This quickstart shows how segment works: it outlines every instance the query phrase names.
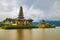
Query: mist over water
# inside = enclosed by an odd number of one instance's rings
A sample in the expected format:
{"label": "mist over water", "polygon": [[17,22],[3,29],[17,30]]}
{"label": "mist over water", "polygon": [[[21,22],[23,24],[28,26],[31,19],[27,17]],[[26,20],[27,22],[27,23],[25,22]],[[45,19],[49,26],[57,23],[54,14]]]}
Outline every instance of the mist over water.
{"label": "mist over water", "polygon": [[18,29],[8,30],[0,29],[0,40],[60,40],[60,27],[56,27],[58,28],[44,28],[32,29]]}

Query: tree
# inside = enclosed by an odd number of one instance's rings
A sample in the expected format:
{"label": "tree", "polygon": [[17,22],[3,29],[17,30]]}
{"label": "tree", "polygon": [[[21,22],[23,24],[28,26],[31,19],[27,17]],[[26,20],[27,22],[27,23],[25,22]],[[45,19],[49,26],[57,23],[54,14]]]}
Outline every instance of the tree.
{"label": "tree", "polygon": [[9,21],[10,22],[14,22],[16,20],[11,18],[7,18],[2,21],[4,22]]}

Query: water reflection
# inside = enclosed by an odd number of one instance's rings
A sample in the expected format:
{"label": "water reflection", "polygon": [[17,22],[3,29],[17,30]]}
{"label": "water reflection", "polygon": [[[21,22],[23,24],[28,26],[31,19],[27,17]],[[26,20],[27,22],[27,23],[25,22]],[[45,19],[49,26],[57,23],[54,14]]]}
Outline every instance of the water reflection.
{"label": "water reflection", "polygon": [[60,40],[60,28],[51,28],[53,29],[50,28],[46,29],[48,28],[43,29],[42,28],[38,29],[20,29],[14,30],[16,29],[12,30],[4,30],[0,29],[0,40]]}
{"label": "water reflection", "polygon": [[17,39],[18,40],[31,40],[32,34],[32,29],[27,30],[29,29],[18,29],[17,32],[17,36],[18,34]]}
{"label": "water reflection", "polygon": [[23,30],[22,29],[18,29],[17,32],[17,40],[23,40]]}

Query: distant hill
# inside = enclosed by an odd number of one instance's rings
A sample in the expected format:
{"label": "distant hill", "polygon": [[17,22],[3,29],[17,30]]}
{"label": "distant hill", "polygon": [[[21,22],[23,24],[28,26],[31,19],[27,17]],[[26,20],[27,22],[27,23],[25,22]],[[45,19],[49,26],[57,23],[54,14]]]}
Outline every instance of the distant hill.
{"label": "distant hill", "polygon": [[[47,23],[51,24],[55,24],[56,26],[60,26],[60,21],[44,21]],[[41,21],[39,22],[33,22],[33,25],[37,25],[37,24],[41,23]]]}

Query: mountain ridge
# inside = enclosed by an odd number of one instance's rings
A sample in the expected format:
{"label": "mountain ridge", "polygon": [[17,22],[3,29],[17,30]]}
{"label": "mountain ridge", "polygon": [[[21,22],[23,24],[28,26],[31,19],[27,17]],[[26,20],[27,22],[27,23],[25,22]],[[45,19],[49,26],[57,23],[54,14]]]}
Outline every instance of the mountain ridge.
{"label": "mountain ridge", "polygon": [[[55,24],[56,26],[60,26],[60,21],[47,21],[46,19],[45,23],[51,24]],[[33,25],[37,25],[37,24],[41,23],[41,21],[39,22],[32,22]]]}

